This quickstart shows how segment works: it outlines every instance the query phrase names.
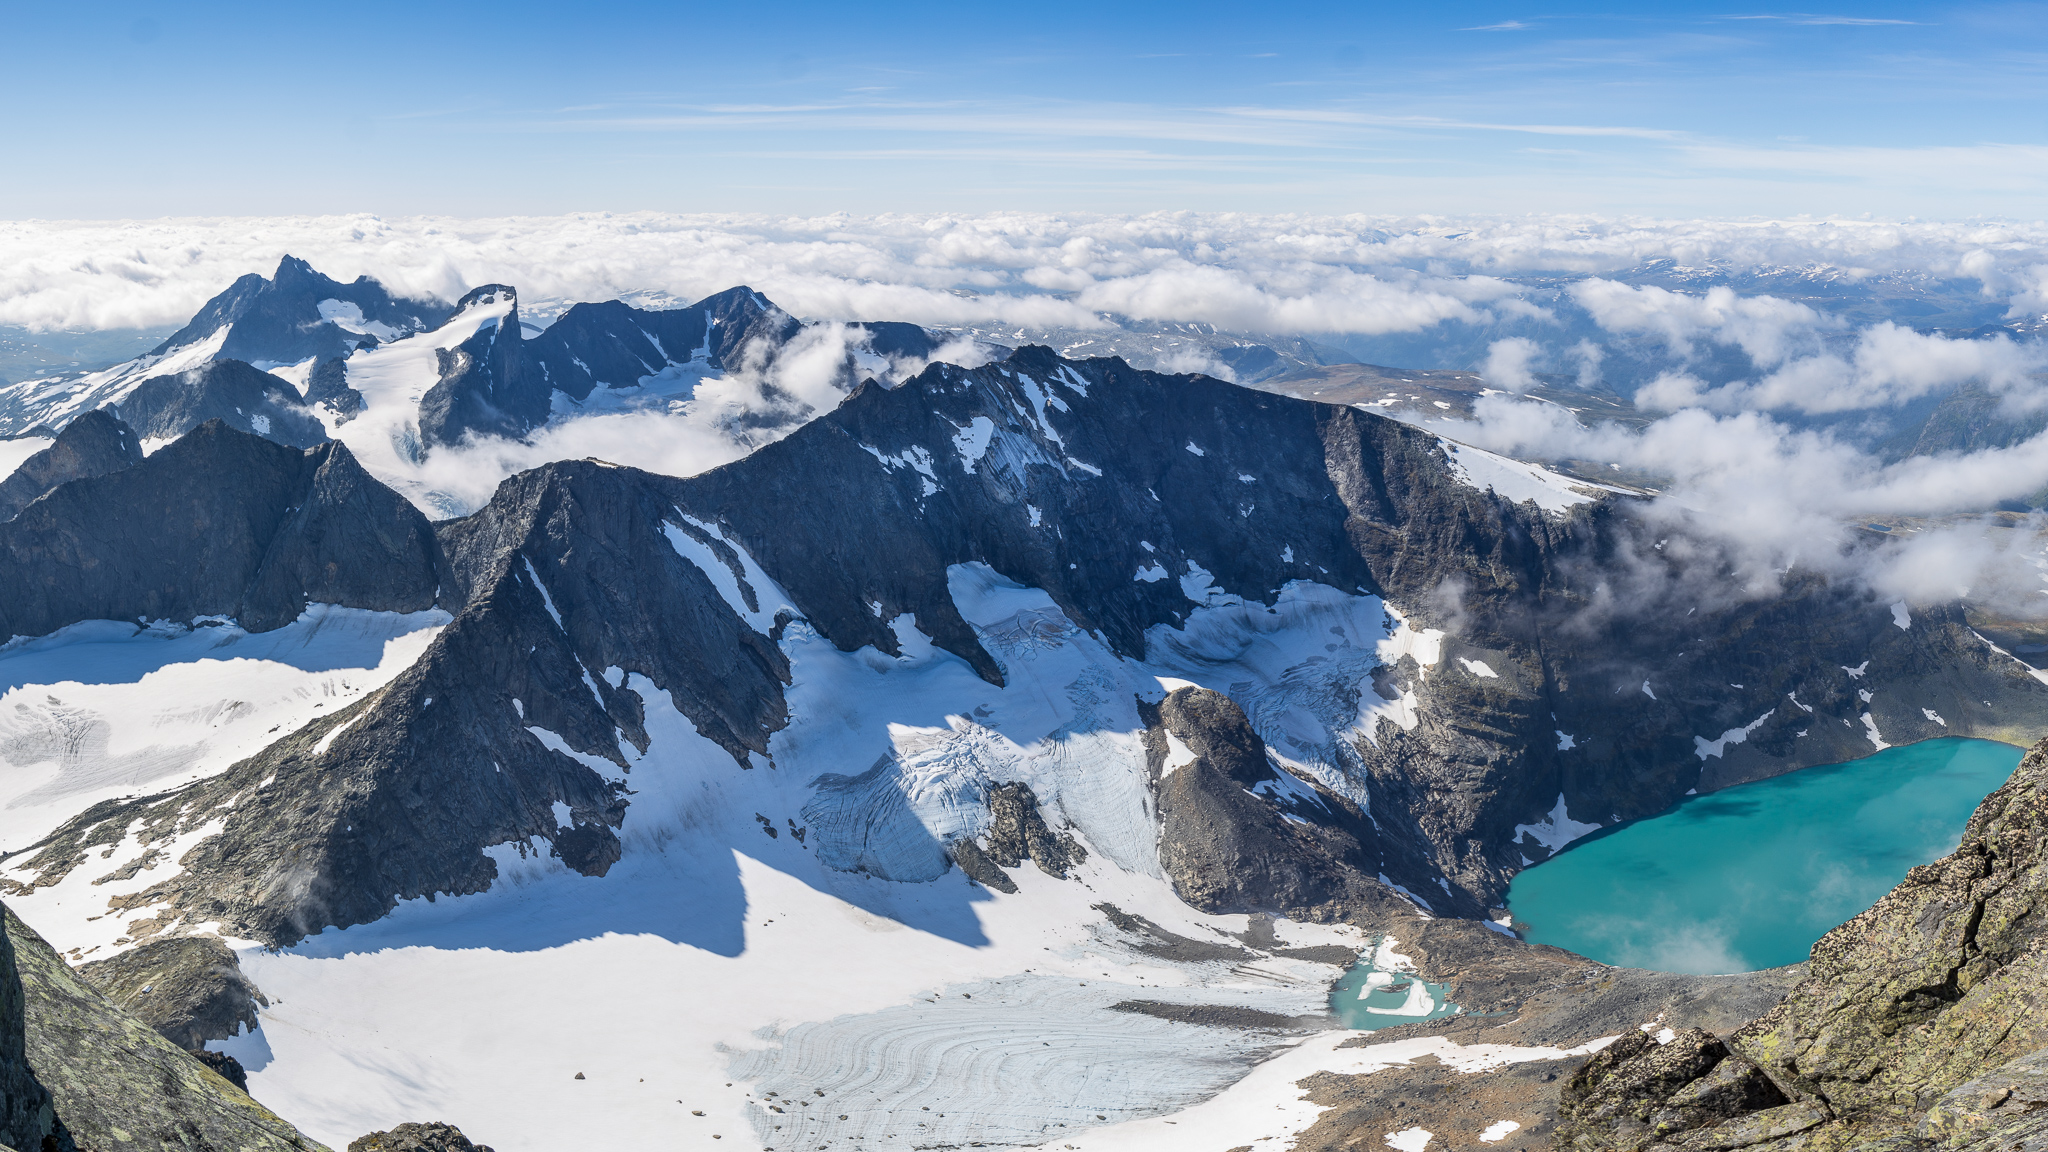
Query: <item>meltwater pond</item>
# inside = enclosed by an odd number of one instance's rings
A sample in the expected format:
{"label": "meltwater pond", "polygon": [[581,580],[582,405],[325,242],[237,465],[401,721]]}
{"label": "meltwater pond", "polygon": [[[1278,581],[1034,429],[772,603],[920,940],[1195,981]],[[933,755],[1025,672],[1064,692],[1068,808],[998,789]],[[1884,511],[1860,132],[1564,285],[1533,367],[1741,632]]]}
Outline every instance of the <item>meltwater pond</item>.
{"label": "meltwater pond", "polygon": [[1870,906],[1912,868],[1953,851],[1975,806],[2009,777],[2023,754],[2019,748],[1983,740],[1948,738],[1884,750],[1864,759],[1806,770],[1687,799],[1664,814],[1599,832],[1513,879],[1507,904],[1524,936],[1611,964],[1693,974],[1729,973],[1798,963],[1822,934]]}
{"label": "meltwater pond", "polygon": [[1457,1013],[1458,1006],[1448,1001],[1446,985],[1421,981],[1411,960],[1397,951],[1398,940],[1382,935],[1332,989],[1331,1010],[1348,1029],[1369,1030],[1442,1018]]}

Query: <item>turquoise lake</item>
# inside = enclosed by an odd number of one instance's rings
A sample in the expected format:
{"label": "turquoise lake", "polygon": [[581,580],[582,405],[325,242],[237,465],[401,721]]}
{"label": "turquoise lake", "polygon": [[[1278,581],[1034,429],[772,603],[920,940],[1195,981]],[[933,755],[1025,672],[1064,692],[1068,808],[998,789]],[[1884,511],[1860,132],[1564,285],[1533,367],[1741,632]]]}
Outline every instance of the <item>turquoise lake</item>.
{"label": "turquoise lake", "polygon": [[1953,851],[1974,808],[2009,777],[2024,753],[2017,747],[1981,740],[1949,738],[1884,750],[1864,759],[1806,770],[1685,800],[1664,814],[1597,832],[1513,879],[1507,904],[1526,939],[1562,947],[1608,964],[1693,974],[1729,973],[1798,963],[1821,935],[1870,906],[1915,867]]}

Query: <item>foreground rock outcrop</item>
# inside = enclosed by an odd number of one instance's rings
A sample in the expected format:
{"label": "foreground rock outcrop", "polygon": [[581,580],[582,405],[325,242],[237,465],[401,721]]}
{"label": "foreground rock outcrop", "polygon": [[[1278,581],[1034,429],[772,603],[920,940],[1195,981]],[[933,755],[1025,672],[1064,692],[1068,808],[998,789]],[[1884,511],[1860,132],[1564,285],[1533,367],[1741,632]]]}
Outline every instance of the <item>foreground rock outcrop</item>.
{"label": "foreground rock outcrop", "polygon": [[[73,971],[53,949],[10,910],[4,911],[6,944],[13,962],[0,955],[0,1090],[7,1094],[0,1125],[12,1125],[20,1149],[83,1149],[93,1152],[180,1150],[187,1152],[302,1152],[321,1148],[147,1023],[130,1014]],[[7,1049],[19,1043],[23,1066],[47,1088],[46,1103],[35,1103],[34,1091],[4,1082],[13,1065]],[[19,1031],[12,1028],[7,993],[19,973]],[[34,1139],[23,1137],[24,1117],[37,1134]]]}
{"label": "foreground rock outcrop", "polygon": [[1891,1149],[2036,1147],[2048,1124],[2048,895],[2048,740],[2027,755],[2009,781],[1980,805],[1954,854],[1915,869],[1873,907],[1816,942],[1805,979],[1777,1007],[1719,1041],[1694,1036],[1662,1046],[1633,1039],[1615,1045],[1577,1073],[1565,1100],[1556,1146],[1561,1150],[1632,1152],[1661,1145],[1703,1150],[1745,1147],[1826,1150],[1879,1144]]}
{"label": "foreground rock outcrop", "polygon": [[0,932],[0,1144],[16,1150],[75,1152],[75,1145],[55,1112],[52,1095],[30,1066],[26,1030],[29,997],[18,969],[17,952],[10,933]]}
{"label": "foreground rock outcrop", "polygon": [[351,1142],[347,1152],[494,1152],[489,1146],[474,1143],[453,1125],[437,1122],[401,1124],[390,1130],[370,1133]]}
{"label": "foreground rock outcrop", "polygon": [[237,956],[214,936],[185,936],[146,942],[113,957],[79,966],[77,974],[183,1050],[202,1049],[207,1042],[226,1039],[258,1026],[257,1008],[269,1003],[241,971]]}

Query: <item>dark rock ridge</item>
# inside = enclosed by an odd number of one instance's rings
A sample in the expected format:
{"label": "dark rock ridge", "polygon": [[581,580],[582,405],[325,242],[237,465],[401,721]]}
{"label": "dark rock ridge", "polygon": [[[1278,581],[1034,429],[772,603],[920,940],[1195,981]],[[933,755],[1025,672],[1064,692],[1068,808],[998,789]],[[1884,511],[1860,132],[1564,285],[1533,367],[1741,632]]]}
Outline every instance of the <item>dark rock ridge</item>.
{"label": "dark rock ridge", "polygon": [[[432,444],[455,444],[467,434],[520,438],[547,422],[558,390],[575,403],[585,400],[594,388],[636,388],[641,378],[697,359],[713,369],[736,369],[751,346],[765,359],[798,330],[800,324],[749,288],[733,288],[681,309],[643,310],[618,302],[578,303],[531,341],[521,338],[516,306],[502,321],[485,326],[458,347],[441,352],[439,381],[421,400],[420,425],[423,438]],[[458,304],[458,310],[516,299],[515,289],[502,284],[475,288]]]}
{"label": "dark rock ridge", "polygon": [[304,399],[308,405],[321,405],[336,413],[345,421],[361,410],[365,402],[365,395],[347,384],[346,360],[336,357],[324,357],[317,360],[308,373],[308,385]]}
{"label": "dark rock ridge", "polygon": [[[1295,918],[1326,920],[1389,909],[1388,892],[1376,879],[1385,865],[1379,837],[1357,805],[1308,781],[1287,777],[1295,786],[1284,794],[1276,788],[1286,770],[1276,765],[1237,704],[1221,694],[1198,688],[1179,688],[1147,713],[1147,744],[1160,820],[1160,863],[1179,896],[1193,907],[1212,913],[1276,911]],[[1192,758],[1175,767],[1169,732]],[[1290,798],[1277,803],[1259,796],[1262,787],[1278,797],[1312,793],[1316,800]],[[1408,846],[1396,843],[1386,846],[1399,853]]]}
{"label": "dark rock ridge", "polygon": [[312,601],[392,611],[417,611],[433,605],[442,567],[431,527],[417,510],[362,470],[345,447],[335,442],[304,452],[231,429],[214,420],[127,469],[63,484],[0,527],[0,586],[11,590],[0,602],[0,635],[41,635],[80,621],[233,617],[255,632],[288,624]]}
{"label": "dark rock ridge", "polygon": [[1877,904],[1816,942],[1805,978],[1778,1006],[1697,1053],[1680,1066],[1661,1048],[1629,1039],[1599,1057],[1574,1079],[1586,1090],[1567,1094],[1559,1149],[1884,1147],[1891,1150],[2037,1147],[2048,1098],[2048,920],[2042,916],[2048,877],[2048,740],[2029,752],[2009,781],[1980,805],[1954,854],[1915,869]]}
{"label": "dark rock ridge", "polygon": [[[4,921],[25,1001],[25,1052],[28,1064],[52,1093],[55,1116],[79,1148],[97,1152],[150,1152],[170,1148],[202,1152],[280,1152],[321,1148],[209,1067],[124,1010],[72,971],[52,948],[8,910]],[[50,1147],[26,1140],[18,1148]]]}
{"label": "dark rock ridge", "polygon": [[191,1049],[187,1054],[244,1093],[248,1093],[247,1070],[237,1059],[229,1054],[201,1049]]}
{"label": "dark rock ridge", "polygon": [[[1909,628],[1865,592],[1795,575],[1779,597],[1734,596],[1709,539],[1643,520],[1625,498],[1549,513],[1460,482],[1437,436],[1364,412],[1028,349],[974,371],[938,363],[895,389],[863,384],[837,409],[740,461],[684,480],[588,461],[557,462],[507,480],[486,507],[423,538],[416,512],[355,470],[349,501],[297,495],[311,461],[344,459],[338,446],[300,456],[211,425],[128,471],[64,486],[0,531],[0,571],[38,592],[1,623],[28,634],[84,618],[242,611],[245,624],[278,620],[303,597],[380,608],[438,602],[456,616],[419,661],[379,692],[187,790],[98,806],[32,849],[38,884],[51,883],[132,824],[152,843],[222,810],[226,828],[185,857],[186,871],[124,901],[162,932],[183,917],[273,944],[383,915],[400,898],[481,891],[497,872],[484,848],[513,841],[600,876],[615,858],[629,798],[628,749],[644,749],[648,683],[741,766],[763,766],[770,734],[785,723],[788,664],[776,642],[793,614],[839,647],[900,654],[892,619],[913,613],[919,629],[993,683],[1007,674],[953,604],[948,567],[975,562],[1047,594],[1067,616],[1127,657],[1144,654],[1147,628],[1181,626],[1203,597],[1269,604],[1290,580],[1383,596],[1418,628],[1443,628],[1442,658],[1427,669],[1405,655],[1357,690],[1419,696],[1414,729],[1387,722],[1352,746],[1371,810],[1278,774],[1260,748],[1259,717],[1205,696],[1161,706],[1152,750],[1172,731],[1198,758],[1160,781],[1176,883],[1199,904],[1250,911],[1333,909],[1398,884],[1443,914],[1481,916],[1523,864],[1548,854],[1518,826],[1543,826],[1562,793],[1579,821],[1649,816],[1687,792],[1858,754],[1873,723],[1891,740],[2048,730],[2048,688],[1970,633],[1956,609],[1913,607]],[[1012,856],[1058,873],[1057,831],[1031,829],[1019,803]],[[951,856],[992,888],[1006,877],[990,843]],[[59,595],[54,572],[147,571]],[[110,518],[102,511],[178,492],[194,507]],[[214,532],[228,501],[248,531]],[[794,611],[778,615],[761,575],[783,589]],[[738,602],[677,549],[701,555]],[[307,541],[386,541],[323,551]]]}
{"label": "dark rock ridge", "polygon": [[153,1027],[175,1045],[186,1050],[202,1049],[208,1041],[223,1040],[258,1027],[257,1009],[270,1003],[242,973],[237,956],[215,936],[186,936],[150,941],[106,959],[79,966],[77,974],[135,1017]]}
{"label": "dark rock ridge", "polygon": [[120,417],[145,439],[173,439],[211,420],[219,420],[231,427],[293,447],[305,448],[328,441],[327,433],[293,384],[239,360],[218,359],[176,374],[145,379],[117,405]]}
{"label": "dark rock ridge", "polygon": [[438,1122],[401,1124],[390,1130],[370,1133],[351,1142],[347,1152],[493,1152],[489,1146],[472,1143],[456,1126]]}
{"label": "dark rock ridge", "polygon": [[19,1150],[77,1152],[69,1134],[56,1113],[51,1092],[39,1078],[30,1063],[27,1036],[27,1022],[30,1010],[12,933],[0,932],[0,1145]]}
{"label": "dark rock ridge", "polygon": [[111,413],[97,409],[79,416],[58,433],[51,445],[24,460],[13,473],[0,480],[0,523],[11,519],[32,502],[65,482],[105,475],[140,462],[145,459],[135,432]]}
{"label": "dark rock ridge", "polygon": [[[420,428],[429,444],[455,444],[468,434],[521,438],[546,423],[559,403],[581,406],[595,389],[638,389],[641,379],[693,363],[715,371],[765,370],[805,326],[750,288],[741,285],[682,308],[657,310],[635,308],[619,301],[575,304],[537,337],[522,339],[516,307],[502,321],[485,326],[458,347],[441,352],[439,381],[421,400]],[[936,347],[931,334],[916,325],[896,323],[848,324],[869,352],[887,359],[924,361]],[[489,284],[469,292],[459,309],[514,300],[514,288]],[[795,400],[770,390],[769,398],[789,409],[774,420],[795,420],[810,415]],[[850,354],[840,369],[846,387],[858,378]]]}
{"label": "dark rock ridge", "polygon": [[[159,355],[206,340],[224,327],[229,330],[216,356],[264,365],[296,364],[311,357],[344,357],[360,346],[379,344],[378,326],[400,336],[439,327],[454,313],[444,302],[393,297],[378,281],[366,276],[345,284],[330,279],[299,258],[284,256],[270,280],[255,274],[245,275],[207,303],[189,322],[150,354]],[[338,309],[331,305],[324,316],[320,305],[331,301],[344,306]]]}

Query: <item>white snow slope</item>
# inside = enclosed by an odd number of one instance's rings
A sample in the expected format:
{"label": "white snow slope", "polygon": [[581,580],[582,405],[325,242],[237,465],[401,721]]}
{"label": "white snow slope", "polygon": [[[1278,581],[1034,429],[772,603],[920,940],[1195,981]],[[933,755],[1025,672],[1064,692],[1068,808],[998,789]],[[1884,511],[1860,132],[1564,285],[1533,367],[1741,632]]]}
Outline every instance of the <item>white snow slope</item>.
{"label": "white snow slope", "polygon": [[[319,935],[280,953],[240,944],[245,969],[271,999],[259,1031],[214,1044],[243,1060],[255,1097],[332,1146],[406,1120],[442,1118],[506,1152],[576,1147],[881,1149],[950,1144],[1065,1147],[1090,1129],[1123,1148],[1125,1126],[1200,1108],[1278,1050],[1289,1049],[1288,1081],[1362,1057],[1301,1035],[1201,1027],[1108,1009],[1128,999],[1239,1005],[1287,1015],[1322,1013],[1338,967],[1290,959],[1175,964],[1136,951],[1093,906],[1108,902],[1184,936],[1224,942],[1247,918],[1199,914],[1179,901],[1162,875],[1135,694],[1159,699],[1164,678],[1233,694],[1284,767],[1365,793],[1343,770],[1346,740],[1414,720],[1414,705],[1355,690],[1375,665],[1403,657],[1435,663],[1439,645],[1399,624],[1379,599],[1290,584],[1274,608],[1217,601],[1192,611],[1187,631],[1154,630],[1145,662],[1119,660],[1042,594],[973,564],[952,570],[954,600],[1007,671],[1008,687],[993,687],[898,617],[904,656],[842,651],[798,623],[786,630],[792,720],[748,770],[703,737],[642,677],[629,682],[648,704],[649,752],[633,758],[622,860],[598,880],[507,843],[492,850],[501,878],[486,894],[406,903],[384,921]],[[991,893],[938,866],[942,840],[981,831],[987,786],[1026,781],[1054,826],[1067,825],[1090,853],[1069,881],[1015,868],[1018,894]],[[124,882],[95,887],[97,865],[14,902],[21,916],[72,955],[110,955],[125,932],[122,916],[96,916]],[[74,811],[85,801],[31,801],[62,775],[43,760],[4,767],[6,813]],[[1312,1121],[1317,1108],[1297,1099],[1245,1123],[1277,1139]],[[1281,922],[1276,931],[1287,945],[1367,943],[1357,930]],[[1299,805],[1304,787],[1268,789],[1268,803]],[[24,674],[12,683],[24,701],[48,691]],[[201,631],[124,644],[197,644]],[[763,618],[785,597],[763,578]],[[392,669],[362,653],[334,667]],[[138,850],[130,839],[106,863],[116,868]]]}

